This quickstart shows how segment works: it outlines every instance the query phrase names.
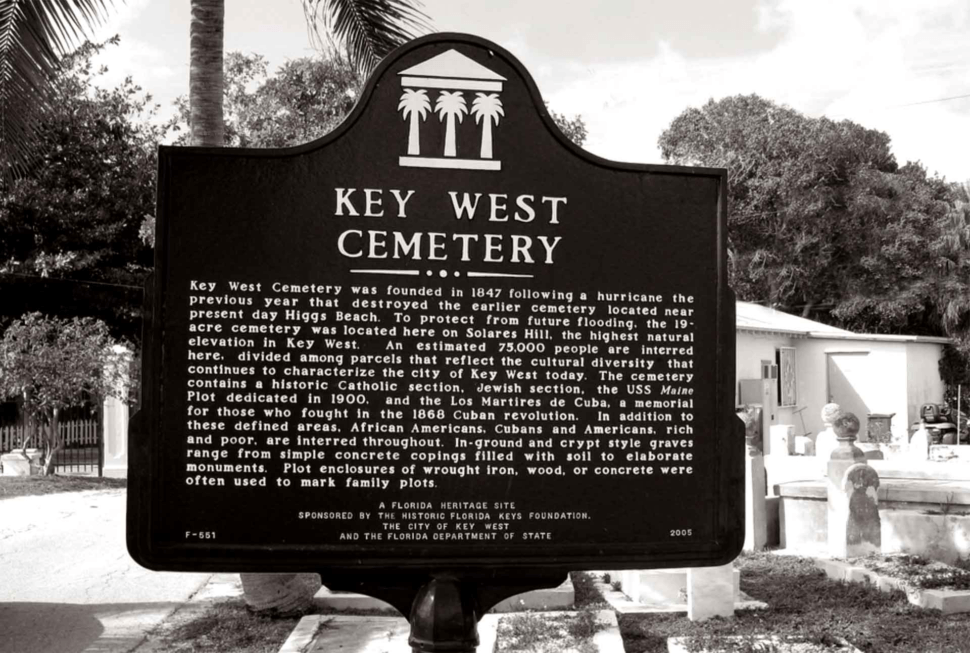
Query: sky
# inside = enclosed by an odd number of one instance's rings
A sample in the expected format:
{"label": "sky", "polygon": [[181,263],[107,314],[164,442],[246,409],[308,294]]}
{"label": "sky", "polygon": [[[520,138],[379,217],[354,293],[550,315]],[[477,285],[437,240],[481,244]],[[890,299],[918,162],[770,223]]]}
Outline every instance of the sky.
{"label": "sky", "polygon": [[[970,180],[970,0],[569,0],[423,0],[435,31],[472,33],[503,46],[526,66],[552,110],[570,116],[581,114],[590,132],[584,148],[602,157],[625,162],[662,163],[657,137],[683,110],[731,95],[755,93],[812,117],[847,119],[890,134],[897,162],[920,161],[930,173],[961,182]],[[130,74],[170,115],[174,98],[188,94],[189,0],[128,0],[118,3],[96,37],[121,36],[121,44],[102,55],[111,84]],[[314,54],[300,0],[226,0],[225,49],[265,55],[273,71],[285,61]]]}

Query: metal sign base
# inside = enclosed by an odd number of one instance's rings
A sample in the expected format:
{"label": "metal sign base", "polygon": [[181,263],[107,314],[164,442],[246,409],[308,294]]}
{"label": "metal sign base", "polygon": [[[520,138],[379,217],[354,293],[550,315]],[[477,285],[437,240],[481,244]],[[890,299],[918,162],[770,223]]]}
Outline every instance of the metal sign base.
{"label": "metal sign base", "polygon": [[411,628],[409,643],[415,653],[450,652],[474,652],[479,644],[477,625],[481,617],[492,607],[504,599],[533,590],[557,587],[563,582],[567,571],[535,571],[523,573],[519,570],[491,570],[487,571],[453,570],[430,573],[413,573],[393,574],[356,570],[338,575],[328,572],[322,575],[325,585],[332,590],[357,592],[376,597],[390,604],[403,614],[407,615]]}

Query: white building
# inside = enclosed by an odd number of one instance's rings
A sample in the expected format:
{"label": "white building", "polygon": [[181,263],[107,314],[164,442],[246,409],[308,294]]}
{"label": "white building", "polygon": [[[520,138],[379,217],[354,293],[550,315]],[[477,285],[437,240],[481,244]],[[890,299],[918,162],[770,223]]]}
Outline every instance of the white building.
{"label": "white building", "polygon": [[737,302],[737,404],[761,404],[763,408],[762,433],[767,434],[771,425],[795,425],[795,435],[814,435],[823,429],[819,411],[827,403],[834,402],[858,416],[861,422],[860,441],[866,441],[870,418],[875,434],[891,415],[891,440],[908,442],[908,426],[919,420],[919,405],[943,401],[944,386],[937,367],[946,338],[855,333],[751,303]]}

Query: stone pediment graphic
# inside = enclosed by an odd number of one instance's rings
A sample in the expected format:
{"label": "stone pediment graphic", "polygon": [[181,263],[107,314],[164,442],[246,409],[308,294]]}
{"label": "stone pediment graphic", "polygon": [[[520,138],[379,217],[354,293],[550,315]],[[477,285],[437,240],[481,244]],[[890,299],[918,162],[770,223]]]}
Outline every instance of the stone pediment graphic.
{"label": "stone pediment graphic", "polygon": [[[406,167],[487,170],[501,170],[501,162],[493,157],[493,130],[505,114],[500,95],[506,78],[452,49],[398,73],[403,90],[398,109],[409,125],[408,154],[399,158],[399,165]],[[482,128],[479,158],[461,158],[457,157],[456,126],[470,113]],[[439,126],[444,125],[445,135],[442,156],[422,155],[420,140],[421,123],[427,121],[429,115],[437,115]],[[465,94],[474,93],[470,109]],[[436,93],[433,109],[429,92]]]}

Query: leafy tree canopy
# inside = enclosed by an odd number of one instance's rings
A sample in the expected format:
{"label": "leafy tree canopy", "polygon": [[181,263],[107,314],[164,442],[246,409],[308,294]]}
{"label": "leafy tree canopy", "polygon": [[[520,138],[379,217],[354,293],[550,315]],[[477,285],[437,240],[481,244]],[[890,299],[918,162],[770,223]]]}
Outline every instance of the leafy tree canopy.
{"label": "leafy tree canopy", "polygon": [[729,279],[740,299],[773,305],[784,310],[863,331],[962,336],[969,328],[967,245],[960,245],[961,215],[954,186],[927,174],[919,164],[898,165],[891,152],[889,136],[848,121],[811,118],[755,95],[730,97],[682,112],[661,136],[659,143],[666,162],[727,168],[729,179]]}
{"label": "leafy tree canopy", "polygon": [[584,144],[588,135],[587,127],[581,115],[576,115],[571,118],[565,115],[549,109],[549,113],[556,124],[568,139],[581,148]]}
{"label": "leafy tree canopy", "polygon": [[[235,51],[225,55],[225,83],[224,88],[225,146],[274,148],[302,144],[320,137],[333,130],[353,108],[361,88],[361,78],[349,64],[339,58],[306,57],[288,61],[272,76],[268,74],[268,64],[263,56],[255,54],[246,55]],[[188,100],[184,96],[176,99],[177,115],[169,126],[179,133],[175,144],[188,144]]]}
{"label": "leafy tree canopy", "polygon": [[113,347],[117,343],[112,339],[104,322],[91,318],[58,319],[45,317],[39,313],[30,313],[13,322],[0,339],[0,398],[21,398],[24,413],[35,429],[34,442],[45,449],[45,472],[49,472],[53,456],[64,444],[57,430],[58,412],[89,400],[98,400],[110,395],[124,398],[126,391],[127,368],[124,354]]}
{"label": "leafy tree canopy", "polygon": [[137,236],[144,217],[154,212],[156,148],[163,129],[149,122],[154,112],[150,99],[130,78],[109,91],[93,85],[105,69],[95,69],[90,59],[107,44],[87,44],[65,59],[52,85],[56,101],[40,110],[37,134],[41,142],[38,156],[19,178],[0,180],[0,291],[4,296],[0,312],[8,318],[34,309],[64,315],[100,315],[118,332],[136,338],[141,284],[152,263],[151,252]]}
{"label": "leafy tree canopy", "polygon": [[[309,26],[319,45],[329,45],[331,51],[337,51],[334,38],[358,72],[364,75],[369,74],[383,57],[420,34],[431,31],[430,19],[420,8],[421,3],[410,0],[302,0],[304,11]],[[319,28],[320,24],[326,29],[321,35]]]}
{"label": "leafy tree canopy", "polygon": [[60,71],[62,57],[72,50],[91,26],[98,24],[107,14],[111,0],[0,0],[0,175],[9,176],[29,166],[38,148],[37,126],[42,113],[51,110],[58,99],[49,82]]}

